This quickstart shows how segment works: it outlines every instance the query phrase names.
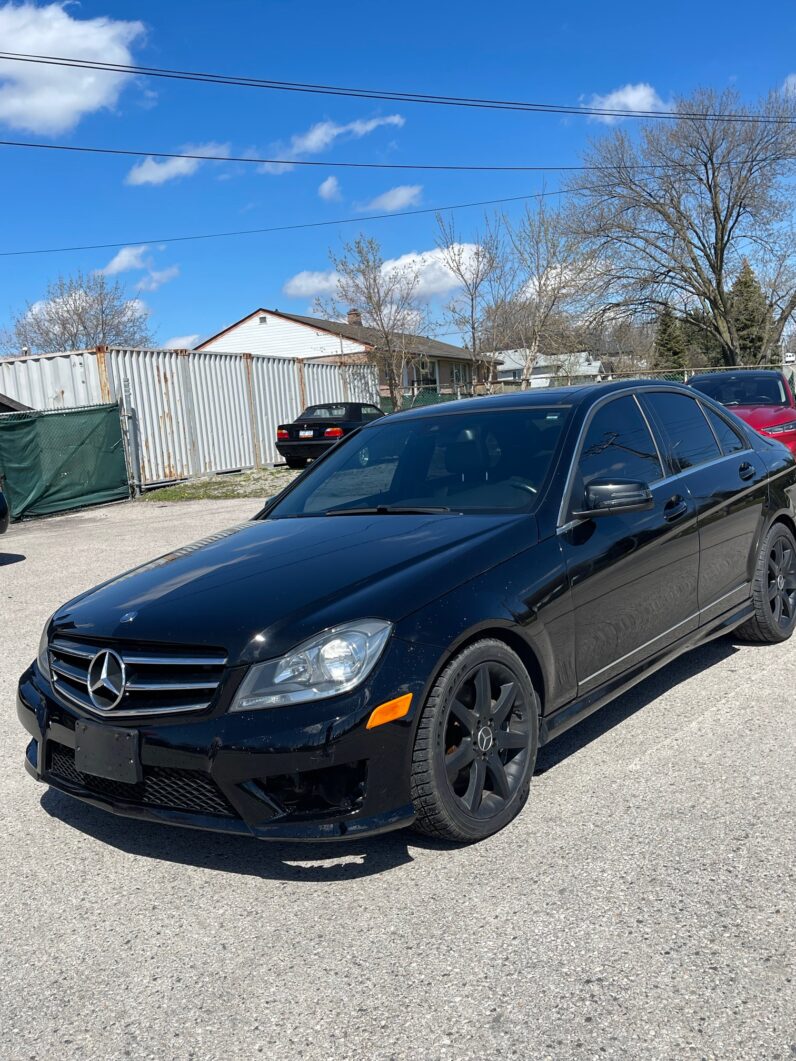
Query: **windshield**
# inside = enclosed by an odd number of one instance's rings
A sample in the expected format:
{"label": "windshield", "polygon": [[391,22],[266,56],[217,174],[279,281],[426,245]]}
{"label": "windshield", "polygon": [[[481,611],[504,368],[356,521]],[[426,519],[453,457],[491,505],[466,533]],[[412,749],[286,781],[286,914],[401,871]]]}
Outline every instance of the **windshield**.
{"label": "windshield", "polygon": [[787,405],[788,401],[784,387],[779,377],[775,375],[743,375],[700,380],[692,384],[695,388],[726,406]]}
{"label": "windshield", "polygon": [[353,514],[364,509],[381,515],[395,511],[516,512],[533,508],[562,436],[569,408],[548,406],[523,409],[476,411],[408,419],[386,418],[338,445],[326,459],[302,479],[269,514],[269,518]]}

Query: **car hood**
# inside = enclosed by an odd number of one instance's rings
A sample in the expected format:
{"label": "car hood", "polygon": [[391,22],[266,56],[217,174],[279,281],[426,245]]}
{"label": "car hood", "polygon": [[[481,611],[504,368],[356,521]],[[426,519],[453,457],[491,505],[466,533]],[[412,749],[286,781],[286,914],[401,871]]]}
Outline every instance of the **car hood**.
{"label": "car hood", "polygon": [[437,514],[322,517],[253,521],[212,536],[128,572],[72,600],[55,614],[52,631],[90,637],[226,649],[230,663],[251,662],[280,655],[314,633],[343,622],[371,616],[395,622],[461,583],[535,543],[539,535],[532,515],[513,516]]}
{"label": "car hood", "polygon": [[764,430],[768,427],[790,422],[796,421],[796,409],[788,406],[753,406],[730,406],[731,411],[757,430]]}

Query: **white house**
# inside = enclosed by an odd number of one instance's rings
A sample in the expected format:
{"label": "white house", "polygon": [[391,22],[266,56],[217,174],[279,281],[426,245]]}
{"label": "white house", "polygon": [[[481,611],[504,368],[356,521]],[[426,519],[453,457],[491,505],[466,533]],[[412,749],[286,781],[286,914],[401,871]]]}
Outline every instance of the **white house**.
{"label": "white house", "polygon": [[[335,321],[260,308],[198,344],[194,349],[312,359],[331,357],[347,360],[365,359],[378,349],[379,336],[376,330],[363,325],[360,313],[356,310],[349,310],[346,321]],[[408,390],[426,388],[447,391],[471,386],[473,376],[473,358],[467,350],[423,336],[411,335],[407,344],[411,362],[405,370],[404,388]],[[386,389],[382,378],[382,391]]]}
{"label": "white house", "polygon": [[[539,354],[530,374],[529,383],[531,387],[549,387],[553,382],[562,380],[572,383],[597,382],[605,378],[608,372],[600,359],[585,351],[565,354]],[[524,376],[527,352],[524,348],[500,351],[499,357],[502,363],[498,366],[497,377],[500,382],[520,382]]]}

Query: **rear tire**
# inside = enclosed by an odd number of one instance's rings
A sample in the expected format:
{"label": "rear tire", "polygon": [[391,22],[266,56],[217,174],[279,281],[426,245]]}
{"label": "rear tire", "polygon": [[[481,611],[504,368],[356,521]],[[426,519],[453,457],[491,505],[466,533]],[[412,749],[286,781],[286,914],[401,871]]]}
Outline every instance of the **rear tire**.
{"label": "rear tire", "polygon": [[751,642],[772,644],[784,642],[790,638],[796,626],[796,538],[786,525],[777,522],[770,529],[763,540],[758,557],[752,587],[752,598],[754,605],[754,616],[738,629],[738,636]]}
{"label": "rear tire", "polygon": [[296,470],[300,470],[305,468],[307,464],[307,458],[284,458],[289,469]]}
{"label": "rear tire", "polygon": [[469,646],[456,655],[439,676],[426,701],[416,733],[411,772],[411,794],[416,813],[415,829],[430,836],[460,842],[474,842],[488,837],[504,827],[520,812],[527,800],[538,747],[539,702],[529,675],[518,655],[500,641],[486,638]]}

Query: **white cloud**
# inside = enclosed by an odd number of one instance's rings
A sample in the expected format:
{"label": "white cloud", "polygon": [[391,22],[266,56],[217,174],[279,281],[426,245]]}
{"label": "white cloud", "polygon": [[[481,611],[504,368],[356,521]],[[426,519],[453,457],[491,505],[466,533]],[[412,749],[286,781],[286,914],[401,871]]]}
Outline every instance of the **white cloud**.
{"label": "white cloud", "polygon": [[322,182],[318,189],[318,194],[323,200],[330,201],[337,201],[341,199],[341,189],[337,176],[331,175]]}
{"label": "white cloud", "polygon": [[149,270],[147,275],[136,283],[135,289],[139,291],[151,292],[155,291],[164,284],[177,277],[180,273],[179,266],[173,265],[161,270]]}
{"label": "white cloud", "polygon": [[397,211],[415,205],[419,202],[422,191],[422,185],[400,185],[388,190],[358,208],[363,211],[377,211],[381,210],[389,212]]}
{"label": "white cloud", "polygon": [[796,73],[792,73],[786,77],[781,90],[787,95],[796,95]]}
{"label": "white cloud", "polygon": [[[5,60],[0,60],[0,121],[14,128],[40,133],[57,134],[72,130],[85,115],[115,106],[122,90],[133,79],[123,74]],[[104,17],[81,19],[70,15],[67,3],[52,3],[41,7],[31,3],[8,3],[0,8],[0,38],[3,50],[32,54],[57,55],[129,65],[134,61],[129,47],[144,35],[144,24],[139,21],[125,21]]]}
{"label": "white cloud", "polygon": [[192,349],[200,339],[199,333],[172,337],[163,344],[165,349]]}
{"label": "white cloud", "polygon": [[[612,110],[667,112],[672,110],[672,103],[663,100],[649,83],[638,83],[636,84],[627,84],[604,95],[593,94],[585,104],[592,108]],[[594,120],[607,124],[613,124],[623,119],[610,115],[594,116]]]}
{"label": "white cloud", "polygon": [[[171,180],[192,175],[204,164],[201,159],[177,158],[160,160],[150,157],[132,167],[126,178],[126,183],[132,185],[159,185]],[[181,150],[187,154],[214,155],[228,156],[231,146],[227,143],[208,142],[203,144],[185,145]]]}
{"label": "white cloud", "polygon": [[106,266],[96,271],[107,276],[117,275],[122,272],[133,270],[140,270],[147,267],[147,263],[143,258],[148,249],[147,245],[122,247]]}
{"label": "white cloud", "polygon": [[303,156],[320,154],[334,145],[339,139],[359,139],[384,126],[402,127],[406,121],[399,113],[388,116],[357,120],[344,124],[339,124],[328,120],[316,123],[304,132],[293,135],[287,143],[279,142],[272,144],[270,151],[280,158],[287,160],[285,164],[275,163],[267,163],[260,167],[261,172],[280,174],[293,168],[289,162]]}
{"label": "white cloud", "polygon": [[[418,296],[424,300],[448,294],[459,286],[459,281],[444,263],[442,252],[437,248],[420,252],[409,252],[396,258],[385,261],[383,268],[385,272],[406,267],[417,268],[419,273]],[[285,283],[283,291],[288,297],[307,298],[335,295],[337,287],[338,276],[333,270],[321,271],[306,270],[296,274]],[[464,260],[476,252],[476,244],[460,244]]]}
{"label": "white cloud", "polygon": [[334,294],[337,284],[337,274],[333,271],[312,271],[306,270],[298,273],[289,279],[283,287],[283,292],[290,297],[309,297]]}

